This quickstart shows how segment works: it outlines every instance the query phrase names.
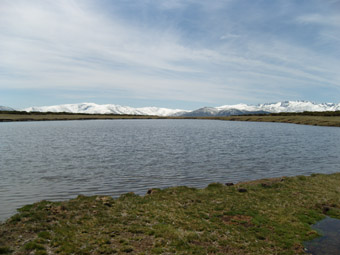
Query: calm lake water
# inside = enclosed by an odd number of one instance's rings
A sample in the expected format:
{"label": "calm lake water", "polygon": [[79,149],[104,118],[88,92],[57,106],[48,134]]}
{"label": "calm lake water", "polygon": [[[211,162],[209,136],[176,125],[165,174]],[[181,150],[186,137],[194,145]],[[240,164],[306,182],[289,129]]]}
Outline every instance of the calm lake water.
{"label": "calm lake water", "polygon": [[202,120],[98,120],[94,121],[60,121],[0,123],[0,221],[4,220],[15,213],[16,208],[44,199],[53,201],[73,198],[80,194],[88,195],[101,194],[116,196],[132,191],[143,196],[148,189],[154,187],[163,188],[171,186],[184,185],[195,187],[204,187],[213,182],[235,182],[262,178],[317,173],[331,173],[340,171],[340,128],[306,126],[300,125],[268,123],[235,122]]}

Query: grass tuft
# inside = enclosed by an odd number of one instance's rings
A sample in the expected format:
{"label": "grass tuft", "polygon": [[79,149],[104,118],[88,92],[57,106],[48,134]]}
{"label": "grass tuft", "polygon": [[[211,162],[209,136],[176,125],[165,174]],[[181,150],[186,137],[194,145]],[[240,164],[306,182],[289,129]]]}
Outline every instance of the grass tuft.
{"label": "grass tuft", "polygon": [[11,250],[9,247],[3,247],[5,246],[1,247],[0,248],[0,254],[11,254],[12,251]]}

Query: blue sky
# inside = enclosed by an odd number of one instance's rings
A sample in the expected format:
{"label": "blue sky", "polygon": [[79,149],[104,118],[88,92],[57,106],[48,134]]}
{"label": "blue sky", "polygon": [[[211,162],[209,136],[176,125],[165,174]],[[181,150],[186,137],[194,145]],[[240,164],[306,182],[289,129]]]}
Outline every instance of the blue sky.
{"label": "blue sky", "polygon": [[308,100],[316,102],[340,102],[340,0],[332,0],[163,0],[0,0],[0,105],[18,108],[69,103],[92,102],[100,104],[117,104],[135,107],[152,106],[187,109],[194,109],[204,106],[215,106],[240,103],[254,104],[287,100]]}

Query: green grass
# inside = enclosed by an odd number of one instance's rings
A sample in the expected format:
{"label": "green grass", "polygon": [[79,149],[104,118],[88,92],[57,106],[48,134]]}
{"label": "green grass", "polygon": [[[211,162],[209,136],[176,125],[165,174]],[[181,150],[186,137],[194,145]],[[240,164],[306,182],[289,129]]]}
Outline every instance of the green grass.
{"label": "green grass", "polygon": [[230,186],[214,183],[203,189],[197,189],[185,187],[175,187],[162,190],[157,189],[144,197],[129,193],[117,199],[105,196],[79,196],[75,199],[62,202],[43,201],[20,208],[19,213],[0,225],[0,254],[153,254],[304,254],[302,243],[319,235],[310,226],[327,215],[340,218],[340,173],[329,175],[316,174],[307,177],[303,176],[259,180]]}

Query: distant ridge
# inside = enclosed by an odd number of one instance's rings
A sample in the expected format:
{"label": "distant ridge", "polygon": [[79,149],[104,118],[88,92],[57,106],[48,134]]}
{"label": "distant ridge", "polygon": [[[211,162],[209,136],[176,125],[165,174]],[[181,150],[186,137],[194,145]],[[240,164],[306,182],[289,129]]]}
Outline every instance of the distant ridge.
{"label": "distant ridge", "polygon": [[307,101],[282,101],[284,102],[269,103],[254,105],[241,104],[233,105],[226,105],[218,107],[206,107],[202,108],[186,113],[181,114],[181,116],[197,116],[229,116],[234,115],[257,114],[269,113],[292,112],[299,112],[310,111],[315,112],[332,111],[336,111],[340,110],[340,104],[328,103],[324,103],[318,104],[313,102]]}
{"label": "distant ridge", "polygon": [[211,116],[226,116],[252,114],[274,113],[287,112],[296,112],[313,111],[317,112],[330,111],[340,111],[340,104],[328,103],[320,103],[320,104],[308,101],[282,101],[284,102],[269,103],[254,105],[241,104],[231,105],[226,105],[218,107],[204,107],[196,110],[190,111],[185,110],[151,107],[136,108],[111,104],[100,105],[93,103],[69,104],[51,106],[31,107],[24,109],[24,111],[31,112],[60,112],[79,113],[102,114],[118,114],[141,115],[170,116],[196,117]]}
{"label": "distant ridge", "polygon": [[4,106],[0,106],[0,111],[16,111],[12,108]]}

